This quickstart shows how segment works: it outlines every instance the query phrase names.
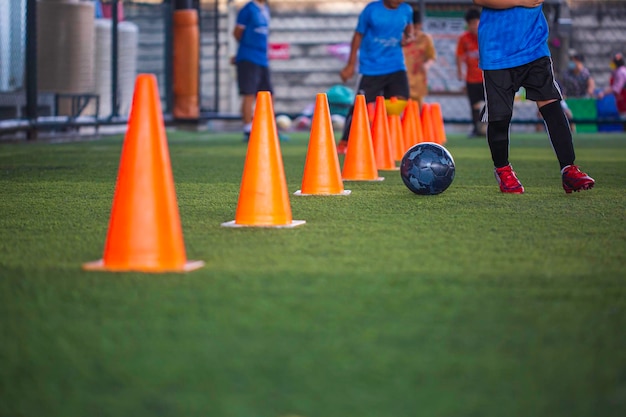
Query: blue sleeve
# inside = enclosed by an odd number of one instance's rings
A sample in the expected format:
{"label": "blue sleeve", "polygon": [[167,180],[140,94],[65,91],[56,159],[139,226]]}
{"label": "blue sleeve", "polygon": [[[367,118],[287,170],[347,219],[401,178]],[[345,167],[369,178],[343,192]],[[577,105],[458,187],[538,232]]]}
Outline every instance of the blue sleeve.
{"label": "blue sleeve", "polygon": [[406,24],[408,25],[413,23],[413,10],[408,4],[404,3],[402,4],[406,6]]}
{"label": "blue sleeve", "polygon": [[249,5],[245,5],[240,11],[237,16],[236,23],[237,25],[246,26],[247,26],[250,18],[250,7],[247,6]]}
{"label": "blue sleeve", "polygon": [[369,3],[365,8],[359,16],[358,22],[355,31],[361,34],[365,34],[369,25],[370,18],[371,12],[372,7],[370,6],[374,3]]}

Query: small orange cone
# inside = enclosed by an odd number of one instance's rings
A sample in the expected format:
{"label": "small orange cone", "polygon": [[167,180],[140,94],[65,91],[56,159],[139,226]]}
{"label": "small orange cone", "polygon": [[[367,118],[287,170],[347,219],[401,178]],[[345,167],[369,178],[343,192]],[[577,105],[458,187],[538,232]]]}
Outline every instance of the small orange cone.
{"label": "small orange cone", "polygon": [[425,141],[424,136],[424,132],[420,114],[420,107],[419,102],[415,101],[413,104],[413,112],[414,116],[415,130],[417,134],[417,143],[420,143]]}
{"label": "small orange cone", "polygon": [[403,142],[404,152],[417,143],[417,133],[416,129],[414,109],[413,105],[414,101],[411,99],[409,99],[406,107],[402,117],[402,127],[404,143]]}
{"label": "small orange cone", "polygon": [[436,135],[434,129],[433,123],[432,116],[431,104],[427,103],[422,103],[421,117],[422,127],[423,129],[424,141],[429,142],[436,142]]}
{"label": "small orange cone", "polygon": [[187,261],[175,190],[156,77],[150,74],[139,74],[136,80],[131,112],[123,145],[108,231],[102,260],[83,264],[83,269],[101,271],[134,271],[158,273],[163,272],[182,272],[194,270],[205,265],[202,261]]}
{"label": "small orange cone", "polygon": [[266,227],[289,228],[301,225],[306,221],[292,219],[292,215],[282,157],[280,148],[271,95],[270,91],[260,91],[257,95],[252,127],[247,151],[236,213],[233,221],[222,223],[224,227]]}
{"label": "small orange cone", "polygon": [[375,102],[369,102],[371,103],[367,103],[367,114],[370,125],[370,127],[373,123],[375,116],[375,110],[376,106]]}
{"label": "small orange cone", "polygon": [[345,181],[383,181],[384,177],[379,177],[374,153],[365,97],[364,95],[356,95],[355,102],[347,149],[342,172],[342,179]]}
{"label": "small orange cone", "polygon": [[435,137],[438,144],[444,145],[447,141],[441,107],[439,103],[432,103],[431,105],[432,119]]}
{"label": "small orange cone", "polygon": [[391,139],[393,157],[395,161],[401,161],[404,154],[404,140],[402,127],[401,116],[396,114],[393,114],[388,116],[389,127],[390,131],[390,141]]}
{"label": "small orange cone", "polygon": [[335,144],[335,140],[327,95],[321,92],[316,98],[316,103],[312,121],[310,136],[301,189],[293,193],[300,196],[311,195],[349,195],[351,190],[344,190],[339,161]]}
{"label": "small orange cone", "polygon": [[395,164],[392,152],[391,141],[388,118],[385,106],[385,101],[383,96],[378,96],[376,100],[376,112],[372,129],[372,137],[374,148],[374,152],[376,160],[376,165],[379,170],[395,170],[399,169]]}

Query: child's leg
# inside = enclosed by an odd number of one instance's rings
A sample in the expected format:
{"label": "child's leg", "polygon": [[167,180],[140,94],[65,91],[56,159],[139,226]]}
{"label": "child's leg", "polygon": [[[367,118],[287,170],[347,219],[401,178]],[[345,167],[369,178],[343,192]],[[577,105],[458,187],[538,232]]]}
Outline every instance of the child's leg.
{"label": "child's leg", "polygon": [[516,90],[511,70],[490,70],[484,71],[485,99],[485,113],[482,119],[483,122],[488,122],[487,133],[487,139],[491,153],[493,162],[496,168],[500,168],[509,164],[510,123],[512,118],[513,110],[514,95]]}
{"label": "child's leg", "polygon": [[539,109],[544,119],[549,138],[551,142],[561,168],[574,163],[575,157],[571,131],[569,123],[559,101],[557,100],[543,105],[543,102],[538,102]]}

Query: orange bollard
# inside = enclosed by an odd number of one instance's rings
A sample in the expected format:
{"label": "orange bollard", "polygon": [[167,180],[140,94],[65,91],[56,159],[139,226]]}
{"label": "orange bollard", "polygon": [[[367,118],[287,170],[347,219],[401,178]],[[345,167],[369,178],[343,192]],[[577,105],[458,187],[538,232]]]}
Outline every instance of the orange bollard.
{"label": "orange bollard", "polygon": [[196,9],[174,10],[173,17],[173,91],[174,95],[173,112],[174,117],[184,119],[194,119],[199,117],[199,105],[198,101],[199,89],[199,38],[198,17]]}
{"label": "orange bollard", "polygon": [[234,221],[222,223],[223,227],[265,227],[288,228],[294,227],[304,224],[304,220],[293,220],[283,163],[273,109],[271,93],[267,91],[262,91],[257,94],[252,126],[244,167],[237,208]]}
{"label": "orange bollard", "polygon": [[83,264],[83,269],[93,271],[134,271],[158,273],[163,272],[186,272],[202,267],[205,263],[201,261],[187,261],[175,190],[156,77],[150,74],[141,74],[137,76],[128,127],[123,146],[107,236],[102,260]]}
{"label": "orange bollard", "polygon": [[335,139],[327,95],[323,93],[317,94],[310,135],[301,189],[293,193],[300,196],[309,195],[349,195],[351,190],[344,190],[338,156],[335,144]]}

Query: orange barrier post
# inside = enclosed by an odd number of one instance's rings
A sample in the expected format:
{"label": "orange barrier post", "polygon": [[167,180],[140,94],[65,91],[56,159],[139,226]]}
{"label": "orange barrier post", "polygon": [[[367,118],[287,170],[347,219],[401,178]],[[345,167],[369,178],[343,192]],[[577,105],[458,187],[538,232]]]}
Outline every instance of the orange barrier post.
{"label": "orange barrier post", "polygon": [[174,95],[173,114],[175,118],[188,119],[194,119],[199,117],[199,105],[198,101],[199,89],[199,38],[198,17],[196,9],[174,10],[173,17],[173,91]]}
{"label": "orange barrier post", "polygon": [[423,127],[424,141],[429,142],[436,142],[436,135],[434,129],[432,118],[432,114],[431,105],[428,103],[422,103],[421,117],[422,127]]}
{"label": "orange barrier post", "polygon": [[293,193],[300,196],[309,195],[349,195],[351,190],[344,190],[338,156],[335,144],[335,139],[327,95],[323,93],[317,94],[310,135],[301,189]]}
{"label": "orange barrier post", "polygon": [[83,264],[83,269],[101,271],[178,272],[190,271],[202,267],[205,263],[201,261],[187,261],[172,172],[156,77],[150,74],[141,74],[137,76],[127,132],[124,140],[108,231],[102,260]]}
{"label": "orange barrier post", "polygon": [[436,139],[436,143],[444,145],[447,141],[441,107],[439,103],[431,103],[432,119],[434,132]]}
{"label": "orange barrier post", "polygon": [[271,93],[267,91],[257,93],[256,104],[244,167],[235,220],[221,224],[226,227],[266,227],[289,228],[305,224],[304,220],[293,220],[282,158],[273,108]]}
{"label": "orange barrier post", "polygon": [[378,96],[376,100],[376,112],[372,129],[372,137],[376,162],[378,170],[397,170],[392,153],[390,134],[387,114],[385,106],[385,101],[383,96]]}
{"label": "orange barrier post", "polygon": [[349,139],[342,172],[342,179],[345,181],[383,181],[384,177],[379,177],[374,153],[366,102],[364,95],[357,95],[355,99],[352,122],[349,134]]}

